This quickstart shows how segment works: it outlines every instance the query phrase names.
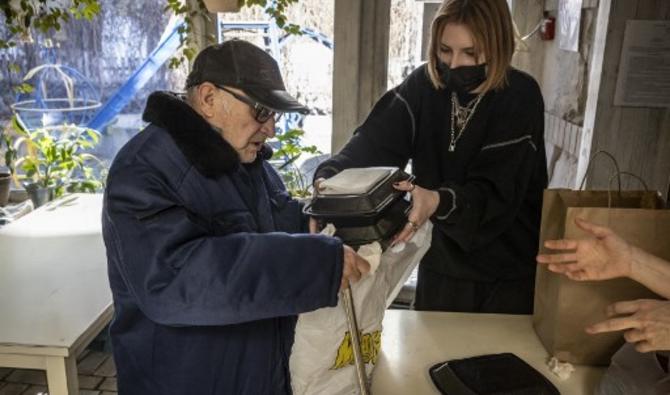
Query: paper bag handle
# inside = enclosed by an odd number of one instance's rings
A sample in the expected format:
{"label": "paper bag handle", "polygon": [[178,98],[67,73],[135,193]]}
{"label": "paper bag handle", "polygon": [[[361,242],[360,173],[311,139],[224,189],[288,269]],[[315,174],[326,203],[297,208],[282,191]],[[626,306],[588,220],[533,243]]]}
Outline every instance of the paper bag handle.
{"label": "paper bag handle", "polygon": [[[609,178],[608,185],[608,208],[611,208],[612,197],[611,196],[611,183],[614,178],[618,176],[619,180],[619,184],[620,182],[621,175],[627,175],[632,177],[636,179],[641,183],[645,190],[645,191],[649,192],[649,189],[647,183],[639,176],[633,173],[625,171],[621,171],[616,174],[614,174]],[[619,188],[619,192],[621,191]]]}
{"label": "paper bag handle", "polygon": [[589,164],[582,180],[580,186],[579,190],[584,190],[585,182],[592,169],[593,164],[595,163],[595,159],[601,154],[603,154],[611,159],[615,167],[616,172],[613,176],[617,176],[618,180],[618,188],[619,194],[621,191],[621,173],[620,168],[618,163],[614,156],[608,152],[603,150],[599,150],[590,158]]}
{"label": "paper bag handle", "polygon": [[644,188],[646,192],[649,192],[649,188],[647,183],[644,180],[644,179],[637,175],[633,173],[625,171],[622,171],[617,174],[612,175],[609,180],[608,184],[608,188],[611,184],[611,183],[615,176],[619,175],[625,175],[630,176],[638,180],[640,183]]}

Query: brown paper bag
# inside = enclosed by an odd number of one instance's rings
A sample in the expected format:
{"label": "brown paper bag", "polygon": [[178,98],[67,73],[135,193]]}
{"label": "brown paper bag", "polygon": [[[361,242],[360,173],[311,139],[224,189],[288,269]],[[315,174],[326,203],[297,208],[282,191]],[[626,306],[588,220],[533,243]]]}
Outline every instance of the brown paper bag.
{"label": "brown paper bag", "polygon": [[[621,332],[593,335],[588,334],[583,330],[586,326],[606,319],[605,308],[613,302],[643,298],[660,298],[639,284],[629,279],[617,279],[602,281],[579,282],[549,271],[545,265],[537,265],[533,322],[537,335],[551,356],[555,356],[560,360],[577,364],[598,365],[608,365],[611,357],[624,342]],[[574,221],[577,217],[611,228],[629,242],[655,255],[670,261],[670,210],[661,209],[664,205],[657,192],[641,191],[608,192],[604,191],[578,191],[556,189],[544,191],[540,242],[540,253],[551,253],[542,246],[545,240],[568,238],[575,239],[591,237],[576,226]]]}

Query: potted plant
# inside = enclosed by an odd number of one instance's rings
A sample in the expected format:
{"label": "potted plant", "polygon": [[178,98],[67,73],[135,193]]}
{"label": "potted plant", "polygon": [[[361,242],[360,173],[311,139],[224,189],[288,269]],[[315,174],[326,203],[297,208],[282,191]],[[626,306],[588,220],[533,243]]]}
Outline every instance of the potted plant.
{"label": "potted plant", "polygon": [[301,140],[305,132],[301,129],[292,129],[276,136],[276,139],[279,145],[279,149],[275,151],[272,159],[289,192],[293,198],[304,199],[311,197],[311,180],[308,180],[296,165],[296,161],[300,158],[302,154],[322,154],[315,146],[303,146]]}
{"label": "potted plant", "polygon": [[0,170],[0,207],[7,205],[9,198],[10,189],[12,177],[9,171],[4,171]]}
{"label": "potted plant", "polygon": [[4,160],[4,166],[0,168],[0,206],[4,206],[8,203],[10,194],[11,186],[14,174],[15,164],[17,157],[17,153],[14,147],[13,142],[12,131],[15,120],[13,117],[10,122],[0,131],[0,151]]}
{"label": "potted plant", "polygon": [[99,135],[96,131],[71,125],[61,125],[57,127],[41,128],[31,131],[21,127],[20,123],[16,123],[17,127],[17,137],[13,145],[14,149],[19,153],[15,163],[16,169],[20,169],[23,173],[16,176],[20,180],[34,204],[37,207],[67,192],[94,192],[103,188],[106,174],[106,167],[98,158],[86,151],[95,147],[99,140]]}

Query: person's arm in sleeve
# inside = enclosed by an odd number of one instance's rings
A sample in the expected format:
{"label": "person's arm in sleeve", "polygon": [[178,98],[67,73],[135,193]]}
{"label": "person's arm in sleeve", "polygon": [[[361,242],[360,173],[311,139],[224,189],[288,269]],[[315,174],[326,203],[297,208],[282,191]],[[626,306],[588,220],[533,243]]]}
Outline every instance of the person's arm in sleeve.
{"label": "person's arm in sleeve", "polygon": [[[336,305],[343,269],[343,246],[337,239],[318,235],[275,233],[234,233],[224,236],[212,237],[207,221],[197,217],[180,204],[167,185],[149,169],[137,166],[120,169],[107,186],[103,218],[105,237],[110,261],[115,262],[125,284],[144,314],[156,322],[166,325],[223,325],[301,313],[323,307]],[[123,183],[116,182],[122,177]]]}
{"label": "person's arm in sleeve", "polygon": [[[664,298],[670,298],[670,262],[658,257],[630,244],[609,228],[576,218],[575,224],[593,237],[581,239],[546,240],[545,247],[558,253],[537,255],[537,262],[546,265],[550,271],[564,275],[573,280],[580,281],[595,281],[626,277],[630,278],[644,285]],[[586,327],[586,333],[595,334],[617,331],[624,331],[624,337],[628,343],[635,343],[635,348],[640,352],[670,350],[670,302],[655,300],[635,300],[614,303],[607,308],[607,320]]]}
{"label": "person's arm in sleeve", "polygon": [[527,194],[528,188],[543,189],[546,185],[529,185],[537,170],[537,164],[543,154],[543,104],[539,89],[535,84],[536,90],[500,113],[480,151],[468,168],[465,182],[461,184],[448,182],[438,188],[439,204],[432,218],[436,224],[465,251],[472,250],[488,243],[500,235],[514,221]]}
{"label": "person's arm in sleeve", "polygon": [[550,271],[566,275],[568,278],[578,281],[592,281],[626,277],[633,279],[665,298],[670,298],[670,262],[658,257],[630,244],[608,227],[600,226],[576,217],[575,224],[593,237],[576,240],[571,239],[549,240],[545,242],[545,247],[561,253],[538,255],[537,259],[538,263],[547,265]]}
{"label": "person's arm in sleeve", "polygon": [[314,175],[314,180],[329,178],[347,168],[354,168],[378,166],[394,166],[403,169],[411,156],[417,127],[420,102],[420,91],[419,87],[421,78],[418,74],[425,72],[422,68],[417,70],[399,86],[385,93],[375,105],[363,124],[359,126],[350,140],[340,152],[320,165]]}

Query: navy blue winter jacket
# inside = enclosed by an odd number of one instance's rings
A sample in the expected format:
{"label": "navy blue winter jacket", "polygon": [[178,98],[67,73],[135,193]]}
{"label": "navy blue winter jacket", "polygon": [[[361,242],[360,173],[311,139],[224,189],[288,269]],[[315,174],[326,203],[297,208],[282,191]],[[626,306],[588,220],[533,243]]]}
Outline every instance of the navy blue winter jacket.
{"label": "navy blue winter jacket", "polygon": [[120,395],[221,394],[286,394],[291,393],[288,360],[293,341],[297,314],[336,304],[342,269],[342,244],[336,239],[318,235],[294,234],[305,230],[305,221],[297,202],[289,198],[279,177],[262,155],[252,164],[242,165],[232,147],[201,117],[176,95],[157,91],[149,98],[144,118],[150,125],[126,144],[116,157],[109,173],[103,212],[103,233],[107,251],[109,277],[114,300],[115,315],[110,328]]}

